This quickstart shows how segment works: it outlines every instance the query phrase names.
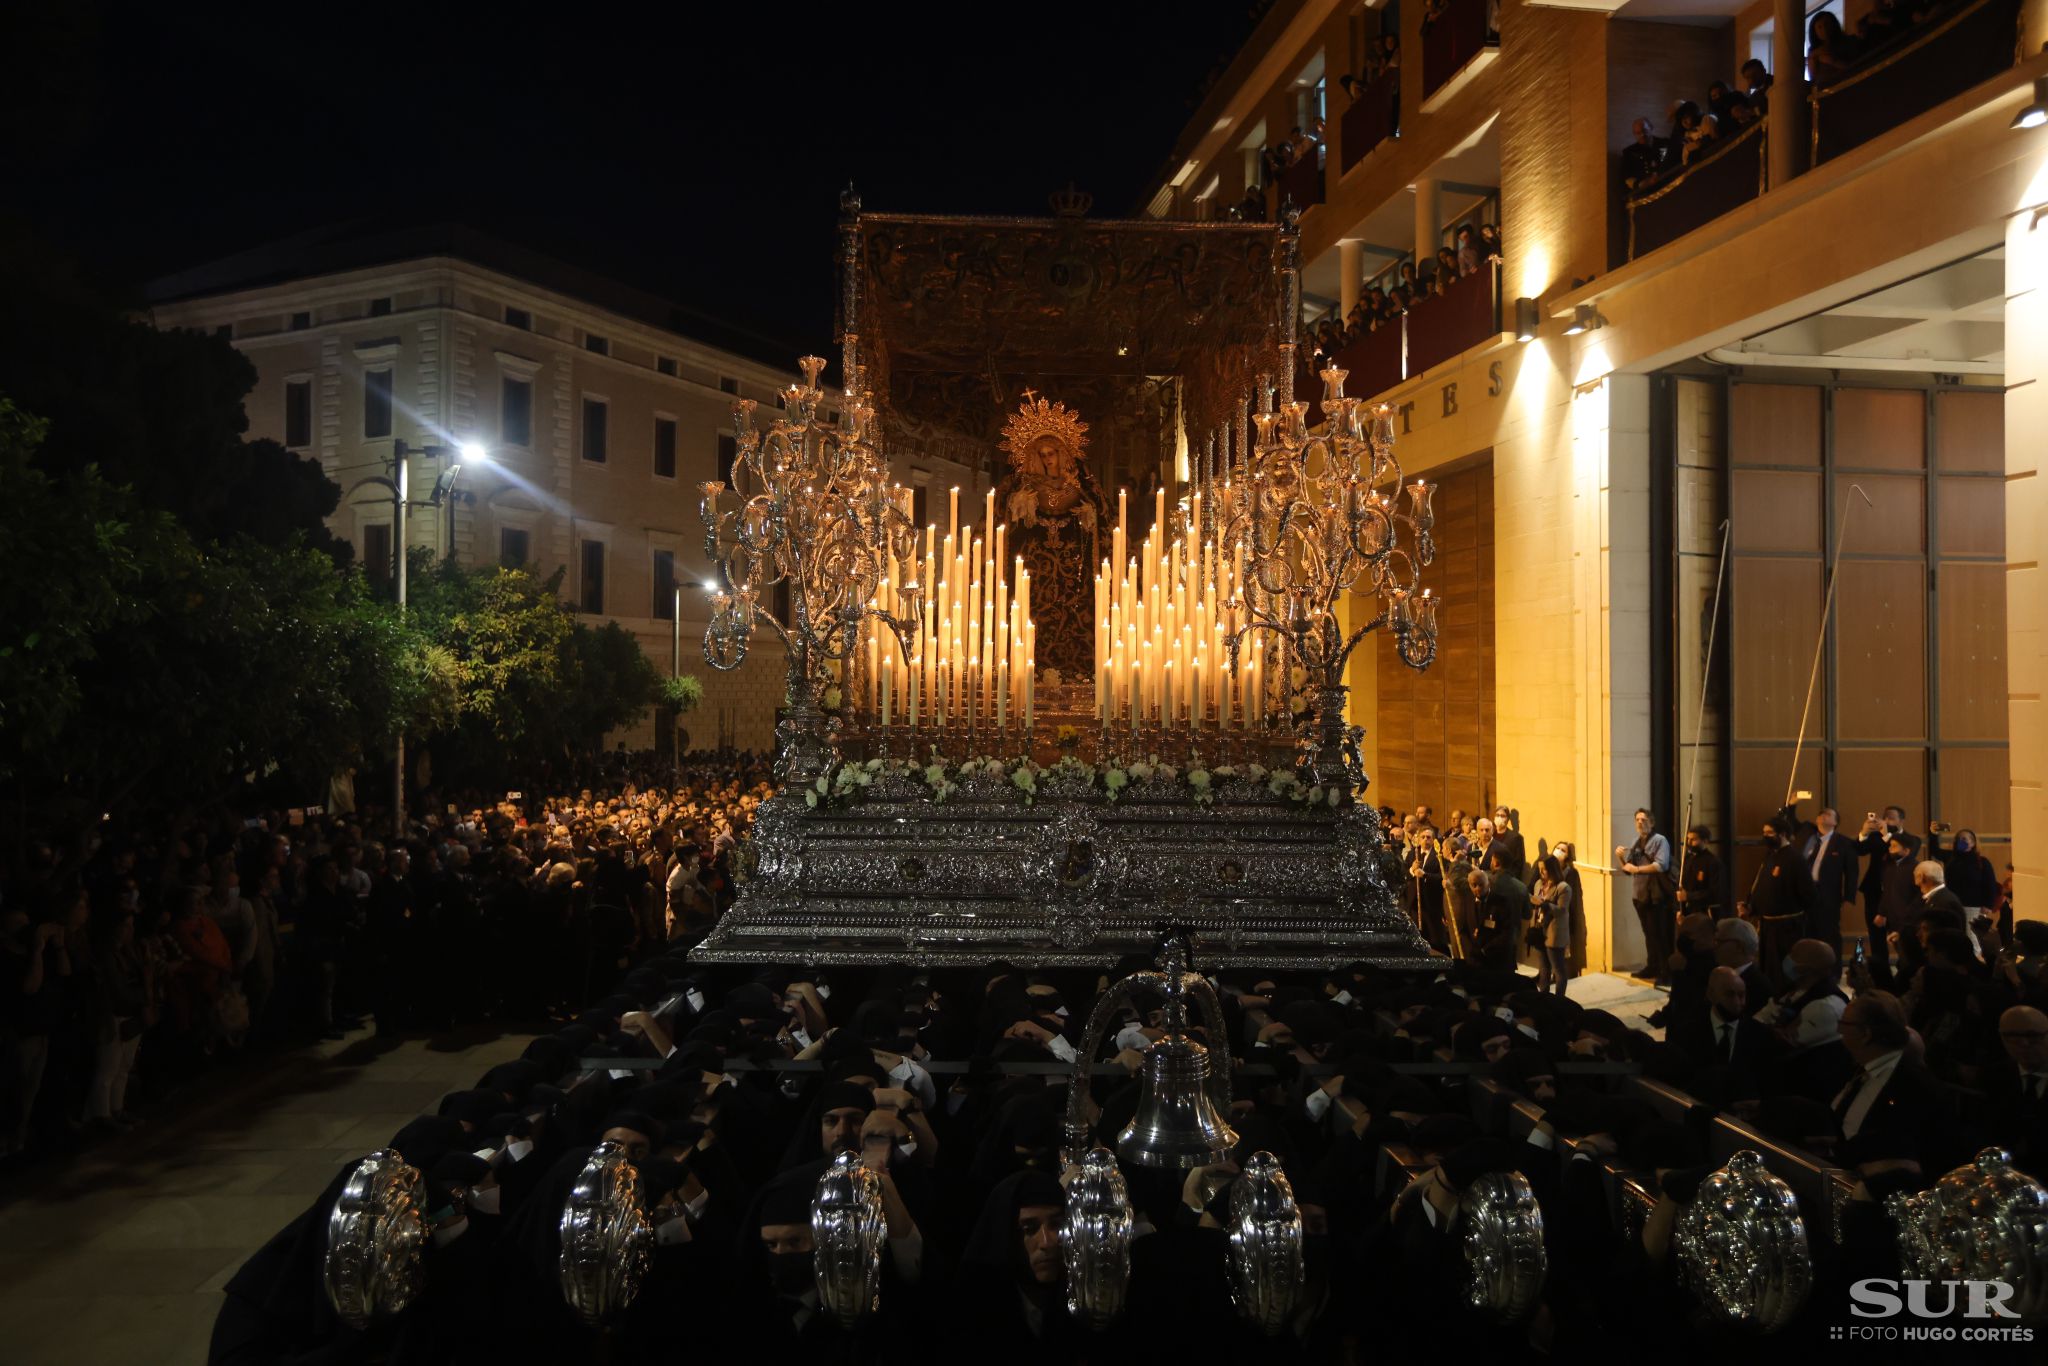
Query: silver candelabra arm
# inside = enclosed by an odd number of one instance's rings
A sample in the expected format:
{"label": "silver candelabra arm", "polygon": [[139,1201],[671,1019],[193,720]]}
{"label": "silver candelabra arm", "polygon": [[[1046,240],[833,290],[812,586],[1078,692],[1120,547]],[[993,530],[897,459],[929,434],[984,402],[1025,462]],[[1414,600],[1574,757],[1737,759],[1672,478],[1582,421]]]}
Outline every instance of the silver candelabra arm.
{"label": "silver candelabra arm", "polygon": [[1063,1166],[1075,1165],[1087,1150],[1088,1123],[1086,1113],[1093,1064],[1105,1030],[1121,1005],[1132,998],[1133,983],[1157,978],[1158,974],[1140,973],[1120,979],[1099,997],[1085,1027],[1082,1045],[1075,1059],[1069,1087],[1064,1134]]}

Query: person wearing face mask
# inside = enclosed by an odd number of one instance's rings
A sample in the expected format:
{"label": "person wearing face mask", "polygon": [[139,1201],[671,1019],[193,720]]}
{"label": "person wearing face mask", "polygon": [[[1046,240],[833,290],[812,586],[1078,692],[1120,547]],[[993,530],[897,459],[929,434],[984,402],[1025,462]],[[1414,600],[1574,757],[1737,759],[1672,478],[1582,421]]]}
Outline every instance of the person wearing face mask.
{"label": "person wearing face mask", "polygon": [[1943,864],[1946,876],[1946,885],[1964,907],[1965,924],[1971,924],[1999,904],[2000,891],[1996,867],[1981,853],[1976,832],[1968,828],[1956,831],[1952,848],[1943,849],[1939,823],[1930,823],[1924,856]]}

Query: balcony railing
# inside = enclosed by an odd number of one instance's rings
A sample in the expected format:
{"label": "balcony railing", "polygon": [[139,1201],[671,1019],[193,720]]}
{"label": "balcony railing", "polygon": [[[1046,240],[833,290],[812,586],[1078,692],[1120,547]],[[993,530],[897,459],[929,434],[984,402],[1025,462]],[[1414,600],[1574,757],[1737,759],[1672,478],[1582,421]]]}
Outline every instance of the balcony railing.
{"label": "balcony railing", "polygon": [[1398,136],[1400,127],[1399,92],[1399,71],[1398,67],[1384,70],[1374,80],[1360,88],[1358,96],[1344,112],[1340,124],[1341,147],[1340,173],[1346,172],[1387,139]]}
{"label": "balcony railing", "polygon": [[1473,60],[1498,45],[1498,36],[1489,23],[1498,0],[1447,0],[1441,13],[1425,20],[1422,36],[1423,62],[1423,96],[1426,101],[1446,86]]}
{"label": "balcony railing", "polygon": [[1318,142],[1313,151],[1282,171],[1277,179],[1278,190],[1274,216],[1277,221],[1278,206],[1291,200],[1298,210],[1321,204],[1326,200],[1324,165],[1328,147]]}
{"label": "balcony railing", "polygon": [[1419,375],[1499,332],[1498,269],[1490,264],[1453,282],[1443,294],[1422,299],[1411,305],[1406,317],[1406,377]]}
{"label": "balcony railing", "polygon": [[2021,0],[1972,0],[1941,18],[1925,31],[1907,34],[1875,50],[1849,74],[1810,92],[1813,164],[1817,166],[1897,126],[2011,67],[2017,58]]}
{"label": "balcony railing", "polygon": [[1628,235],[1628,259],[1632,260],[1705,224],[1762,193],[1768,177],[1768,115],[1736,135],[1718,142],[1712,149],[1669,176],[1627,198]]}
{"label": "balcony railing", "polygon": [[[1452,283],[1445,293],[1417,300],[1408,311],[1339,350],[1334,360],[1347,372],[1346,393],[1370,399],[1495,336],[1500,330],[1498,266],[1490,263]],[[1314,401],[1323,391],[1311,359],[1305,359],[1296,380],[1296,396],[1310,401],[1309,422],[1320,421],[1320,408]]]}

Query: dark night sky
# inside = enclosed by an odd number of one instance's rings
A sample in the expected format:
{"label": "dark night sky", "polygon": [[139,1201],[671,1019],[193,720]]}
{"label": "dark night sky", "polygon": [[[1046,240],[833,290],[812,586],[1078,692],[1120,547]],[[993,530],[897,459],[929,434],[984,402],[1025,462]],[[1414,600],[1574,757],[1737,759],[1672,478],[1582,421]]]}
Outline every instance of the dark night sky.
{"label": "dark night sky", "polygon": [[36,233],[65,245],[94,272],[126,282],[333,222],[382,216],[466,222],[720,316],[792,346],[823,346],[831,324],[837,191],[851,178],[872,210],[1046,213],[1046,195],[1071,180],[1095,195],[1097,215],[1123,215],[1168,154],[1208,75],[1249,36],[1260,0],[1163,4],[1108,0],[1028,6],[801,4],[554,5],[527,13],[508,5],[131,6],[71,0],[62,5],[10,6],[0,29],[13,91],[0,94],[0,183]]}

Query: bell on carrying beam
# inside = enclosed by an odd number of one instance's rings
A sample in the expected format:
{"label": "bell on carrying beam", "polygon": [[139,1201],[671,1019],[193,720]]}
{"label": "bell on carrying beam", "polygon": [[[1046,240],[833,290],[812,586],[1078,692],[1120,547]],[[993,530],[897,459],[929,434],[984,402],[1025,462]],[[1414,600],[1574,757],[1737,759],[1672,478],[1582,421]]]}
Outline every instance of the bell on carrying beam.
{"label": "bell on carrying beam", "polygon": [[1218,1163],[1226,1159],[1237,1142],[1237,1134],[1219,1115],[1212,1100],[1208,1051],[1201,1045],[1176,1032],[1153,1042],[1143,1054],[1143,1083],[1135,1114],[1118,1136],[1117,1149],[1121,1158],[1144,1167],[1187,1168]]}

